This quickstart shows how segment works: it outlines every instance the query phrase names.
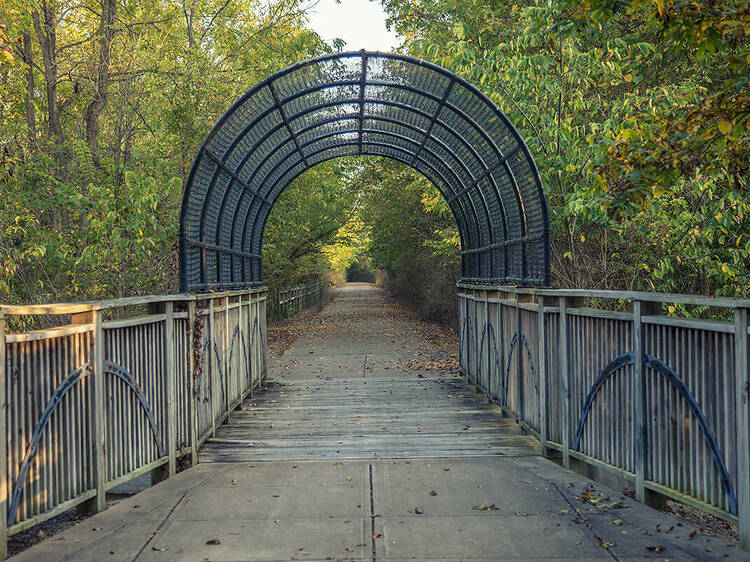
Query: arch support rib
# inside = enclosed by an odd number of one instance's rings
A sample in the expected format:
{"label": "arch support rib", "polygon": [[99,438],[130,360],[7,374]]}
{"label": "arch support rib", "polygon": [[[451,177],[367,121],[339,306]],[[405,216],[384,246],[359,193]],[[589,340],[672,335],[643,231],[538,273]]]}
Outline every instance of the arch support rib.
{"label": "arch support rib", "polygon": [[283,122],[302,160],[308,169],[310,166],[305,155],[301,149],[299,141],[292,128],[289,122],[275,88],[272,80],[268,84],[268,88],[272,94],[276,107],[279,112]]}
{"label": "arch support rib", "polygon": [[359,106],[358,129],[358,154],[362,155],[363,139],[363,130],[365,111],[365,90],[367,78],[368,55],[364,50],[362,56],[358,102]]}

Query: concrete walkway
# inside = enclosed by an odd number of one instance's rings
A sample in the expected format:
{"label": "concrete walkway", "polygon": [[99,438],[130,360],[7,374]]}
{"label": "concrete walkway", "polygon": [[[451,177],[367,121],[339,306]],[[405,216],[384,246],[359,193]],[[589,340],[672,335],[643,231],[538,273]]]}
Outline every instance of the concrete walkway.
{"label": "concrete walkway", "polygon": [[[699,533],[668,515],[649,508],[538,456],[538,445],[452,374],[420,369],[446,358],[432,343],[429,331],[371,286],[350,285],[318,316],[316,329],[302,336],[272,367],[267,390],[249,399],[201,450],[200,464],[20,554],[17,560],[369,560],[629,560],[646,558],[675,560],[750,559],[745,553]],[[595,504],[579,499],[598,498]]]}

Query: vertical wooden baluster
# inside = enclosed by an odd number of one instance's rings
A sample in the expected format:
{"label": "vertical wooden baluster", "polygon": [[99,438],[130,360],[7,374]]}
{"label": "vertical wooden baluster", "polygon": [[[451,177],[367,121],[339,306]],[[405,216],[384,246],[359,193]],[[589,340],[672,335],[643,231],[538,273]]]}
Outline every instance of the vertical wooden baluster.
{"label": "vertical wooden baluster", "polygon": [[563,464],[566,468],[570,466],[570,459],[569,452],[570,448],[571,428],[570,411],[571,413],[570,394],[570,384],[571,378],[569,356],[569,336],[567,306],[567,297],[560,297],[560,332],[559,336],[560,348],[560,366],[562,374],[561,386],[562,404],[562,452]]}
{"label": "vertical wooden baluster", "polygon": [[95,474],[96,493],[95,502],[92,506],[95,512],[100,512],[105,508],[106,502],[106,458],[107,452],[105,446],[106,433],[105,428],[106,419],[105,404],[105,388],[106,382],[104,370],[104,343],[101,310],[96,310],[92,313],[93,319],[93,358],[94,368],[93,372],[94,400],[94,426],[93,430],[94,438]]}
{"label": "vertical wooden baluster", "polygon": [[634,437],[634,450],[635,486],[636,497],[638,501],[644,502],[646,494],[645,487],[646,470],[645,466],[648,454],[647,431],[646,375],[644,361],[642,312],[642,302],[635,300],[633,304],[633,331],[634,377],[634,410],[633,415]]}
{"label": "vertical wooden baluster", "polygon": [[9,493],[7,469],[7,448],[10,441],[8,437],[6,418],[7,414],[7,374],[6,367],[5,318],[4,313],[0,310],[0,440],[0,484],[0,559],[7,559],[7,523],[8,493]]}
{"label": "vertical wooden baluster", "polygon": [[215,354],[216,347],[215,342],[214,300],[213,298],[209,296],[209,334],[208,347],[210,360],[208,362],[209,370],[208,374],[209,386],[211,390],[210,397],[211,427],[211,437],[215,436],[216,422],[215,403],[216,405],[215,394],[216,390],[215,385],[216,374],[214,364],[218,365],[218,359]]}
{"label": "vertical wooden baluster", "polygon": [[750,550],[750,346],[748,342],[748,319],[750,312],[749,308],[736,308],[734,330],[735,348],[736,414],[737,432],[736,443],[741,444],[738,448],[738,460],[736,488],[738,504],[738,523],[741,549]]}
{"label": "vertical wooden baluster", "polygon": [[538,359],[537,363],[539,379],[538,383],[539,387],[539,402],[538,406],[539,422],[539,431],[542,455],[546,457],[547,451],[546,445],[548,432],[547,427],[547,370],[546,359],[547,351],[547,340],[545,326],[545,314],[544,310],[545,302],[544,296],[540,295],[537,298],[537,304],[538,308],[537,313],[538,339],[537,350],[538,348]]}
{"label": "vertical wooden baluster", "polygon": [[231,379],[229,375],[231,367],[229,357],[232,337],[230,329],[230,324],[229,320],[230,312],[230,298],[228,295],[225,299],[224,328],[224,347],[223,358],[224,366],[223,370],[225,395],[225,403],[226,421],[229,422],[232,397]]}
{"label": "vertical wooden baluster", "polygon": [[176,403],[176,384],[177,372],[175,360],[174,315],[174,303],[170,301],[165,304],[165,358],[167,405],[167,415],[168,463],[169,477],[176,475],[176,448],[177,444]]}
{"label": "vertical wooden baluster", "polygon": [[516,421],[519,425],[519,429],[521,433],[525,433],[521,426],[523,419],[524,403],[523,380],[523,353],[522,330],[522,326],[520,302],[520,295],[516,292],[515,296],[516,310],[516,335],[517,337],[515,349],[516,354],[517,400],[515,412],[516,416]]}

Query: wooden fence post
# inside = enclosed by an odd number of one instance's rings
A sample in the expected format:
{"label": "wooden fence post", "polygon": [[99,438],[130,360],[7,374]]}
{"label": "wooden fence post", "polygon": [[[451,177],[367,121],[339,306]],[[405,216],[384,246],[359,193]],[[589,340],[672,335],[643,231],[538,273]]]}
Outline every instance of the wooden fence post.
{"label": "wooden fence post", "polygon": [[484,293],[484,333],[482,336],[486,342],[487,356],[487,360],[482,367],[486,366],[487,367],[484,371],[485,375],[484,394],[492,401],[492,392],[490,389],[490,356],[492,355],[490,352],[490,292],[485,290]]}
{"label": "wooden fence post", "polygon": [[0,440],[0,486],[0,559],[7,559],[7,517],[9,486],[7,480],[7,448],[10,441],[7,434],[7,370],[6,366],[5,319],[4,313],[0,311]]}
{"label": "wooden fence post", "polygon": [[546,444],[548,431],[547,414],[547,364],[546,360],[547,352],[547,342],[545,325],[544,296],[540,295],[537,298],[538,309],[537,314],[538,338],[537,346],[538,354],[538,359],[537,363],[539,378],[539,401],[538,405],[539,419],[539,431],[542,456],[546,456],[547,452]]}
{"label": "wooden fence post", "polygon": [[215,322],[214,315],[214,299],[209,295],[209,337],[208,344],[210,361],[208,362],[209,370],[206,374],[208,377],[210,391],[211,413],[211,436],[215,437],[216,423],[217,416],[215,410],[216,401],[214,396],[215,390],[214,380],[219,363],[216,354]]}
{"label": "wooden fence post", "polygon": [[95,470],[94,476],[96,493],[95,500],[92,504],[93,512],[98,513],[106,507],[106,428],[106,403],[105,396],[106,380],[104,370],[104,341],[101,309],[92,312],[93,328],[93,372],[94,406],[93,427]]}
{"label": "wooden fence post", "polygon": [[176,381],[177,371],[175,357],[174,316],[174,302],[167,302],[165,305],[165,355],[167,403],[167,423],[168,427],[167,432],[168,469],[170,478],[176,474],[176,442],[177,438],[176,423]]}
{"label": "wooden fence post", "polygon": [[748,340],[749,310],[745,308],[735,308],[735,317],[734,333],[735,343],[735,361],[737,438],[736,438],[738,458],[736,490],[738,503],[738,524],[741,549],[750,550],[750,352]]}
{"label": "wooden fence post", "polygon": [[503,309],[503,305],[502,301],[505,300],[505,295],[502,291],[498,291],[498,298],[497,316],[496,327],[496,344],[499,350],[498,355],[500,359],[498,378],[498,402],[500,406],[502,416],[506,416],[506,410],[507,406],[505,398],[506,392],[505,369],[505,342]]}
{"label": "wooden fence post", "polygon": [[648,452],[647,433],[646,375],[644,361],[643,331],[642,314],[642,301],[634,300],[633,305],[633,344],[634,366],[634,407],[633,416],[635,491],[637,500],[644,503],[646,499],[645,485],[647,456]]}
{"label": "wooden fence post", "polygon": [[560,323],[559,333],[560,351],[560,365],[562,374],[561,381],[562,407],[562,453],[563,465],[568,469],[570,465],[570,456],[571,422],[570,418],[571,408],[570,399],[571,401],[570,383],[571,379],[569,355],[569,333],[567,307],[567,297],[560,297],[559,309]]}
{"label": "wooden fence post", "polygon": [[230,314],[230,297],[226,295],[225,300],[224,325],[224,340],[222,356],[224,365],[223,372],[225,395],[225,401],[226,421],[229,422],[230,418],[232,395],[232,386],[229,372],[231,368],[230,361],[230,351],[232,336],[230,330],[229,316]]}
{"label": "wooden fence post", "polygon": [[200,437],[198,434],[198,403],[197,405],[198,394],[194,374],[195,373],[194,358],[195,332],[194,334],[196,315],[196,302],[192,299],[188,304],[188,382],[188,393],[190,406],[191,434],[192,466],[198,464],[198,442]]}

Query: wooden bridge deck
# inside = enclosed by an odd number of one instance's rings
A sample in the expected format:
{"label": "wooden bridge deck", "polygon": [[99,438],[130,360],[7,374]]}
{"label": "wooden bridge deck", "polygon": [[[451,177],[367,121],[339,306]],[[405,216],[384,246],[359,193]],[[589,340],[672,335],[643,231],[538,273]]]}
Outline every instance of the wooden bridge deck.
{"label": "wooden bridge deck", "polygon": [[436,349],[423,335],[413,333],[414,322],[404,321],[402,309],[386,301],[375,287],[354,285],[347,288],[319,317],[317,328],[298,339],[279,361],[271,360],[270,379],[265,391],[247,400],[203,447],[200,462],[307,460],[358,460],[417,458],[452,458],[537,455],[539,451],[538,443],[531,438],[519,435],[517,426],[479,396],[454,373],[419,370],[420,364],[434,364],[448,359],[447,352]]}
{"label": "wooden bridge deck", "polygon": [[421,323],[384,299],[374,287],[352,286],[343,292],[315,318],[316,323],[280,359],[271,359],[270,378],[265,389],[245,401],[202,447],[198,465],[20,554],[18,560],[368,560],[608,560],[631,560],[653,557],[686,560],[750,559],[745,553],[714,538],[692,533],[693,528],[538,456],[538,445],[452,373],[423,367],[444,365],[448,356]]}

